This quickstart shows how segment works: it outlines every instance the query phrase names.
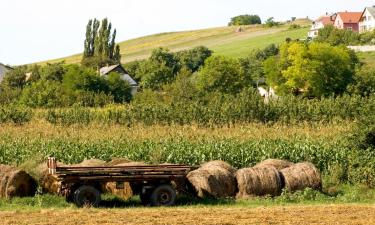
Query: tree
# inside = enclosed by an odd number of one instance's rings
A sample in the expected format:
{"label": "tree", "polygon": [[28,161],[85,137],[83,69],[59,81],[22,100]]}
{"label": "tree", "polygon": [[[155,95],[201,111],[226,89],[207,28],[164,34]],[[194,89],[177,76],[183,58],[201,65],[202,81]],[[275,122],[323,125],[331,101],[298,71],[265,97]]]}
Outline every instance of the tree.
{"label": "tree", "polygon": [[238,60],[222,56],[212,56],[206,60],[205,65],[201,69],[198,74],[197,80],[197,84],[199,89],[205,92],[209,92],[218,91],[224,93],[232,94],[240,92],[244,85],[244,75],[241,69],[241,66]]}
{"label": "tree", "polygon": [[179,62],[173,53],[170,53],[168,49],[158,48],[153,51],[149,59],[141,63],[137,71],[138,73],[137,77],[141,80],[141,86],[144,88],[149,88],[155,90],[160,90],[164,84],[168,84],[174,81],[176,75],[180,68]]}
{"label": "tree", "polygon": [[229,26],[247,25],[260,24],[262,23],[260,17],[257,15],[251,15],[245,14],[247,15],[241,15],[231,18],[231,20],[228,25]]}
{"label": "tree", "polygon": [[266,26],[269,27],[277,26],[280,24],[277,22],[275,22],[273,17],[271,17],[267,19],[265,23]]}
{"label": "tree", "polygon": [[325,42],[335,46],[340,45],[354,45],[359,44],[360,40],[360,36],[359,34],[349,30],[343,29],[338,29],[331,25],[329,25],[319,30],[318,36],[314,39],[314,41],[321,42]]}
{"label": "tree", "polygon": [[181,67],[185,67],[189,69],[190,71],[194,72],[198,71],[200,67],[204,64],[205,60],[212,55],[212,51],[206,47],[202,46],[200,46],[189,50],[181,51],[176,54],[176,58],[177,58],[181,66]]}
{"label": "tree", "polygon": [[21,67],[17,67],[13,70],[8,71],[4,77],[4,78],[2,82],[3,87],[4,85],[9,87],[12,88],[22,88],[25,86],[26,82],[26,76],[27,68],[24,66],[19,66]]}
{"label": "tree", "polygon": [[53,64],[48,63],[47,65],[40,68],[40,78],[46,80],[56,81],[61,82],[66,71],[65,67],[64,66],[64,62],[61,62],[57,63],[51,63]]}
{"label": "tree", "polygon": [[108,83],[108,87],[110,95],[112,95],[115,102],[118,103],[123,103],[130,102],[130,101],[132,97],[130,84],[126,81],[122,79],[121,80],[120,74],[116,73],[117,72],[113,72],[109,74],[108,75],[107,81]]}
{"label": "tree", "polygon": [[119,64],[121,61],[120,46],[115,44],[116,33],[117,33],[115,28],[112,34],[112,25],[106,17],[100,22],[95,19],[89,21],[86,27],[86,37],[84,43],[84,52],[82,61],[82,65],[95,68],[97,69],[107,64]]}
{"label": "tree", "polygon": [[316,97],[342,94],[352,81],[357,61],[352,55],[351,51],[344,47],[335,47],[325,43],[313,43],[309,44],[298,42],[293,42],[289,43],[284,43],[281,47],[279,56],[270,58],[264,62],[264,68],[268,83],[276,88],[280,92],[293,93],[298,94],[302,93],[306,96]]}
{"label": "tree", "polygon": [[359,70],[354,77],[354,81],[348,88],[349,93],[364,96],[369,96],[375,93],[375,69],[371,67],[367,66],[363,66],[363,67],[359,69]]}

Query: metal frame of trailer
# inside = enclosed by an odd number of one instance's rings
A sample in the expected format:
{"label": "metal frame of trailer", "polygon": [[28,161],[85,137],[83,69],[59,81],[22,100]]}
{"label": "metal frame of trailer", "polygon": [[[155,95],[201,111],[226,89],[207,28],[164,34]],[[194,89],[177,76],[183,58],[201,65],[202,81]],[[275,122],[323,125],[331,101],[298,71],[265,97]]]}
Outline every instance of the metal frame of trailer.
{"label": "metal frame of trailer", "polygon": [[143,204],[155,206],[170,206],[175,204],[177,193],[190,193],[192,189],[187,180],[186,176],[191,171],[197,169],[197,167],[182,165],[159,165],[125,166],[81,167],[57,166],[56,158],[50,157],[47,164],[50,176],[60,183],[59,194],[65,196],[68,201],[72,201],[79,207],[89,205],[94,207],[99,205],[101,198],[103,184],[110,182],[116,183],[116,189],[123,189],[125,181],[129,183],[134,194],[138,194]]}

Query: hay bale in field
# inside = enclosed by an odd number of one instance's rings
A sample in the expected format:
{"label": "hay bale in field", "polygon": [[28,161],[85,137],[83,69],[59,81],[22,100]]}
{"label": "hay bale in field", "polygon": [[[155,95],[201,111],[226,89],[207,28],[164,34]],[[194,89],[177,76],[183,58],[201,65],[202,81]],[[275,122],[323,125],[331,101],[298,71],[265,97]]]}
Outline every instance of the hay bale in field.
{"label": "hay bale in field", "polygon": [[262,166],[260,167],[246,168],[238,170],[236,173],[236,177],[238,185],[238,191],[236,198],[245,198],[257,196],[265,196],[267,195],[272,196],[276,196],[280,194],[283,188],[283,184],[282,179],[279,172],[275,167],[271,166]]}
{"label": "hay bale in field", "polygon": [[300,190],[304,190],[306,188],[310,188],[314,189],[321,190],[322,186],[322,183],[320,173],[316,167],[311,163],[307,162],[303,162],[305,163],[299,163],[287,168],[281,170],[280,172],[285,183],[285,188],[290,191],[292,192]]}
{"label": "hay bale in field", "polygon": [[21,170],[15,170],[10,173],[6,188],[5,195],[6,198],[21,197],[34,196],[36,192],[37,184],[37,182],[28,174],[25,171]]}
{"label": "hay bale in field", "polygon": [[29,174],[22,170],[19,170],[13,167],[5,165],[0,165],[0,197],[6,198],[19,197],[33,196],[36,191],[37,183]]}
{"label": "hay bale in field", "polygon": [[204,198],[205,197],[213,197],[217,198],[232,197],[236,195],[237,189],[237,183],[235,177],[235,169],[228,164],[224,162],[220,161],[214,161],[203,164],[199,169],[190,172],[187,176],[188,180],[194,188],[197,193],[198,197]]}
{"label": "hay bale in field", "polygon": [[265,167],[272,166],[276,168],[277,170],[281,170],[289,167],[295,164],[292,164],[294,163],[285,160],[273,159],[267,159],[257,164],[255,167]]}

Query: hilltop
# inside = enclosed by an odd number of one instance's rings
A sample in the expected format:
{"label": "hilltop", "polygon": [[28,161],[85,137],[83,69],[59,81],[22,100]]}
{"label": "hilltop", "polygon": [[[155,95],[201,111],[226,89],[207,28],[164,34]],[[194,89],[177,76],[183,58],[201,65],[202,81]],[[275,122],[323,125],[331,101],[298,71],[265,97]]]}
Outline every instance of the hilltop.
{"label": "hilltop", "polygon": [[[242,26],[242,32],[237,32],[238,27],[234,26],[230,27],[222,27],[205,29],[190,31],[163,33],[142,37],[121,42],[119,44],[121,48],[122,62],[124,63],[147,58],[150,54],[152,50],[158,47],[166,47],[173,51],[183,50],[203,45],[213,50],[216,54],[220,54],[235,57],[239,57],[246,56],[250,50],[255,49],[262,48],[272,43],[279,43],[283,41],[288,37],[293,39],[302,38],[306,38],[311,21],[307,19],[299,19],[292,23],[302,26],[296,29],[290,29],[291,22],[277,27],[269,28],[259,25]],[[51,63],[65,60],[66,63],[80,63],[82,54],[77,54],[71,56],[45,61],[39,63]]]}

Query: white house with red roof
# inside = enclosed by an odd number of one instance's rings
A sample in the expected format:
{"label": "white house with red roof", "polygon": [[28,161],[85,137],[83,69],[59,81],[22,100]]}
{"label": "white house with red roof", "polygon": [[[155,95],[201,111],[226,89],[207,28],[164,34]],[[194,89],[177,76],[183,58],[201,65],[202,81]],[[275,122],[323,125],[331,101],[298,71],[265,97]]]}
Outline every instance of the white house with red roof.
{"label": "white house with red roof", "polygon": [[333,25],[336,18],[336,14],[331,14],[330,16],[327,12],[327,14],[318,18],[317,20],[313,21],[312,27],[311,28],[308,34],[308,37],[313,38],[317,37],[320,29],[324,28],[324,27],[329,25]]}

